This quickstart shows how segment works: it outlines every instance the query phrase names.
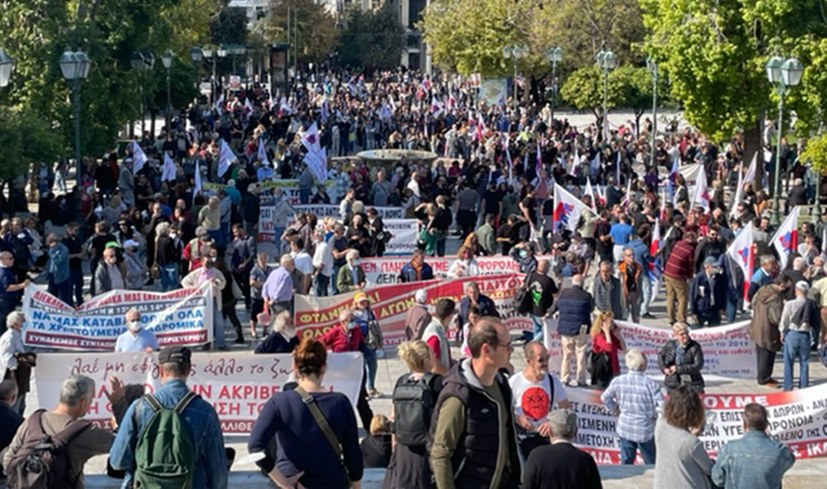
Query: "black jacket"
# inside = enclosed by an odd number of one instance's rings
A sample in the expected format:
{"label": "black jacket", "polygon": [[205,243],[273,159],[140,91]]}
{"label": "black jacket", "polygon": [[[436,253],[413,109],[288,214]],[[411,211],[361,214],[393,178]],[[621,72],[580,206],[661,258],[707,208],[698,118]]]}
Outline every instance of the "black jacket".
{"label": "black jacket", "polygon": [[527,461],[523,482],[522,489],[602,489],[601,478],[595,461],[592,456],[568,443],[557,443],[551,445],[538,447],[532,451]]}
{"label": "black jacket", "polygon": [[379,434],[367,436],[360,445],[363,455],[364,468],[387,468],[390,461],[392,451],[391,434]]}
{"label": "black jacket", "polygon": [[[682,365],[678,365],[674,374],[666,376],[664,383],[668,389],[674,389],[684,384],[688,384],[697,392],[702,393],[705,386],[704,380],[701,374],[704,363],[703,353],[700,345],[695,341],[691,339],[684,349],[684,357]],[[679,347],[677,340],[669,340],[661,350],[658,358],[659,368],[663,370],[668,367],[676,365],[676,354]]]}

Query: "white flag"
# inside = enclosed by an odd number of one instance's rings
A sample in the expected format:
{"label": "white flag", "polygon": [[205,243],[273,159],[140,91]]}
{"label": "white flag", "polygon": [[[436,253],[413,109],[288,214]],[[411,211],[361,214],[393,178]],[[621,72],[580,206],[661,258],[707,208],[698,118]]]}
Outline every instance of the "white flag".
{"label": "white flag", "polygon": [[738,265],[742,269],[744,277],[743,298],[744,296],[745,306],[748,302],[747,295],[754,265],[754,253],[753,248],[754,238],[753,225],[751,220],[740,232],[727,250],[727,253]]}
{"label": "white flag", "polygon": [[553,224],[552,228],[554,233],[560,232],[564,228],[574,232],[576,228],[580,217],[584,211],[590,211],[588,207],[581,201],[558,184],[554,184],[554,203],[552,219]]}
{"label": "white flag", "polygon": [[589,177],[587,177],[587,181],[585,189],[585,194],[591,196],[591,208],[597,216],[598,212],[596,206],[596,197]]}
{"label": "white flag", "polygon": [[133,175],[137,174],[145,165],[147,163],[148,159],[146,155],[140,146],[137,142],[133,140],[128,144],[132,152],[133,164],[132,171]]}
{"label": "white flag", "polygon": [[796,205],[778,229],[772,239],[771,243],[778,252],[781,270],[786,268],[789,256],[797,251],[798,241],[798,232],[797,230],[800,207]]}
{"label": "white flag", "polygon": [[703,207],[706,211],[710,211],[710,198],[705,171],[702,167],[698,173],[696,182],[695,191],[692,202],[692,207],[698,206]]}
{"label": "white flag", "polygon": [[219,142],[219,148],[218,169],[217,173],[218,177],[223,177],[229,169],[232,164],[237,161],[237,158],[227,143],[222,138]]}
{"label": "white flag", "polygon": [[257,152],[257,157],[260,163],[264,166],[270,166],[270,163],[267,154],[265,146],[263,142],[263,138],[259,137]]}
{"label": "white flag", "polygon": [[198,160],[196,162],[193,195],[193,199],[202,192],[202,182],[200,168],[200,163]]}
{"label": "white flag", "polygon": [[176,179],[177,170],[175,165],[173,161],[166,151],[164,154],[164,161],[162,169],[161,182],[169,181],[175,181]]}

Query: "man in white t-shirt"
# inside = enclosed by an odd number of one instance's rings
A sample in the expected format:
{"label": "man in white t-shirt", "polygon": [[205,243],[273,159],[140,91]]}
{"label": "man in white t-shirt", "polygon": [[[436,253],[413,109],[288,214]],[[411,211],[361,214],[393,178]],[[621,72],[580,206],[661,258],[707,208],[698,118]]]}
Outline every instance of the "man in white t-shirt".
{"label": "man in white t-shirt", "polygon": [[314,269],[312,258],[305,248],[303,239],[297,238],[291,242],[291,256],[293,257],[295,268],[299,270],[303,275],[312,276]]}
{"label": "man in white t-shirt", "polygon": [[572,403],[568,400],[565,388],[559,379],[550,374],[548,370],[549,356],[547,349],[543,344],[537,341],[527,342],[524,348],[525,357],[527,366],[524,370],[512,376],[509,381],[512,392],[513,406],[519,445],[523,458],[527,459],[531,451],[536,447],[549,444],[549,428],[547,417],[553,407],[568,409]]}

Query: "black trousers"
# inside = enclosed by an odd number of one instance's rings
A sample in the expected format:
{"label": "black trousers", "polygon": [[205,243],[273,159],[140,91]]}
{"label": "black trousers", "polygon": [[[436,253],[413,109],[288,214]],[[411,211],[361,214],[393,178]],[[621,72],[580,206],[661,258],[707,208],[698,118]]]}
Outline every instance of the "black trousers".
{"label": "black trousers", "polygon": [[762,385],[766,383],[771,379],[776,355],[776,352],[768,350],[756,345],[757,371],[757,382]]}
{"label": "black trousers", "polygon": [[531,452],[536,448],[542,446],[551,444],[549,438],[537,435],[527,436],[523,438],[518,439],[518,444],[524,460],[527,460]]}

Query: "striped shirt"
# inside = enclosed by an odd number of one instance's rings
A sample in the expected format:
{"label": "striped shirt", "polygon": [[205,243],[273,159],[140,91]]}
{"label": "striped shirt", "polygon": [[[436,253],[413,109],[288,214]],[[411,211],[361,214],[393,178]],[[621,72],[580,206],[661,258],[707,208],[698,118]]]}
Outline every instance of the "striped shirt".
{"label": "striped shirt", "polygon": [[671,253],[666,262],[665,266],[664,275],[674,279],[691,279],[694,275],[694,255],[695,245],[681,239],[673,248]]}
{"label": "striped shirt", "polygon": [[646,376],[643,372],[634,371],[629,372],[613,379],[609,387],[601,396],[601,400],[606,407],[611,410],[619,409],[620,413],[617,424],[616,431],[619,437],[636,442],[645,442],[653,439],[658,412],[662,409],[664,399],[658,383]]}

